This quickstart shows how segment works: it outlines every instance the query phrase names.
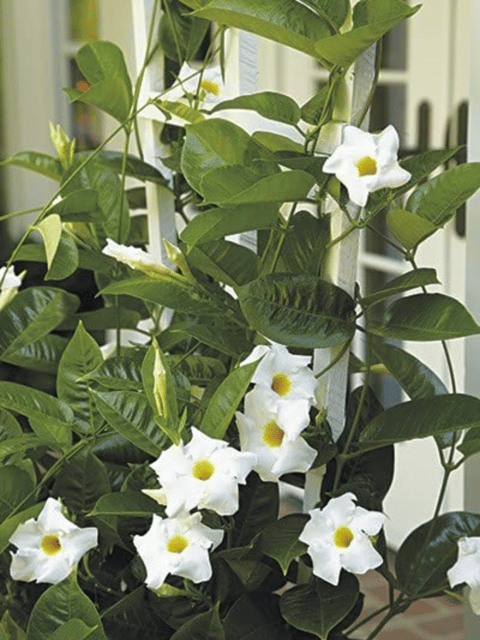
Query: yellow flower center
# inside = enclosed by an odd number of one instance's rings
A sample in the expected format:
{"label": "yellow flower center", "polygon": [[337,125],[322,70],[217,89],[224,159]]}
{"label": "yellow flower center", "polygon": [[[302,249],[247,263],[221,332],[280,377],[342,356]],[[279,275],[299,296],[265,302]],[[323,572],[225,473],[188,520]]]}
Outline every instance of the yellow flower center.
{"label": "yellow flower center", "polygon": [[352,541],[354,536],[350,528],[345,526],[341,526],[336,529],[333,538],[334,543],[337,547],[344,548],[348,548]]}
{"label": "yellow flower center", "polygon": [[377,171],[377,165],[376,161],[372,158],[367,156],[359,160],[356,164],[356,166],[359,172],[359,176],[362,177],[368,175],[375,175]]}
{"label": "yellow flower center", "polygon": [[283,396],[289,393],[291,386],[291,382],[289,378],[284,374],[275,374],[272,379],[272,383],[271,387],[278,395]]}
{"label": "yellow flower center", "polygon": [[284,435],[284,431],[273,421],[265,425],[263,431],[263,440],[268,446],[273,448],[280,447],[282,443]]}
{"label": "yellow flower center", "polygon": [[203,79],[201,82],[200,86],[207,92],[212,94],[216,96],[219,96],[220,90],[220,88],[218,84],[209,80]]}
{"label": "yellow flower center", "polygon": [[47,535],[42,538],[40,545],[45,554],[52,556],[57,554],[61,549],[61,545],[58,537],[54,535]]}
{"label": "yellow flower center", "polygon": [[213,474],[215,469],[213,464],[207,460],[199,460],[193,465],[192,474],[195,478],[200,480],[205,481],[209,479]]}
{"label": "yellow flower center", "polygon": [[188,540],[184,536],[180,535],[176,535],[168,540],[167,547],[168,551],[172,553],[179,553],[183,552],[188,545]]}

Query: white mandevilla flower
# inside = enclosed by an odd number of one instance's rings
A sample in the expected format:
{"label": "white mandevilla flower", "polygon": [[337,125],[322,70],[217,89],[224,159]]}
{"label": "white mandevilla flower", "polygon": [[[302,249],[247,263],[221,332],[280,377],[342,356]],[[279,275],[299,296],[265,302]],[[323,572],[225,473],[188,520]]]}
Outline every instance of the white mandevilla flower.
{"label": "white mandevilla flower", "polygon": [[198,91],[198,97],[199,105],[206,108],[211,108],[220,102],[229,98],[232,96],[227,95],[223,81],[220,66],[215,66],[206,68],[201,76],[199,70],[195,69],[185,62],[182,66],[172,88],[163,93],[162,99],[169,101],[187,101],[193,107],[194,99]]}
{"label": "white mandevilla flower", "polygon": [[450,582],[451,588],[464,582],[471,588],[468,597],[473,611],[476,615],[480,615],[480,537],[463,537],[458,540],[458,558],[456,562],[447,572],[447,576]]}
{"label": "white mandevilla flower", "polygon": [[158,262],[151,254],[139,248],[118,244],[114,240],[107,238],[107,245],[103,248],[102,253],[117,260],[133,269],[142,271],[149,274],[157,274],[164,271],[165,267]]}
{"label": "white mandevilla flower", "polygon": [[314,462],[317,452],[301,436],[289,441],[285,436],[285,431],[281,425],[277,412],[270,410],[264,400],[264,392],[257,387],[245,395],[245,414],[236,412],[237,424],[240,437],[241,451],[255,453],[257,460],[254,469],[263,481],[277,481],[282,474],[295,472],[306,472]]}
{"label": "white mandevilla flower", "polygon": [[256,455],[249,453],[242,453],[231,447],[225,441],[211,438],[192,426],[192,439],[188,444],[174,445],[162,452],[158,460],[150,465],[157,475],[167,502],[166,510],[167,516],[174,516],[183,511],[187,512],[196,507],[211,509],[221,515],[233,515],[238,509],[238,484],[244,484],[256,461]]}
{"label": "white mandevilla flower", "polygon": [[80,528],[63,516],[61,502],[52,498],[48,498],[37,519],[32,518],[17,527],[9,541],[19,549],[12,556],[10,571],[12,578],[16,580],[52,583],[58,583],[67,577],[85,553],[97,545],[98,532],[95,527]]}
{"label": "white mandevilla flower", "polygon": [[146,582],[147,586],[154,590],[160,588],[168,574],[180,576],[191,580],[196,583],[208,580],[213,575],[209,557],[209,550],[214,549],[222,542],[224,531],[211,529],[201,523],[201,514],[197,512],[191,515],[182,514],[181,517],[164,519],[154,514],[150,529],[142,536],[137,535],[133,537],[133,542],[146,567],[147,573]]}
{"label": "white mandevilla flower", "polygon": [[355,505],[356,496],[349,492],[337,498],[332,498],[323,509],[314,509],[309,512],[310,518],[298,539],[308,545],[308,551],[313,563],[313,574],[334,585],[338,585],[340,574],[342,568],[351,573],[361,574],[380,565],[383,561],[382,557],[373,547],[370,537],[378,534],[385,520],[384,514],[380,512],[370,511]]}
{"label": "white mandevilla flower", "polygon": [[311,362],[311,357],[290,354],[285,346],[273,343],[271,346],[261,345],[254,348],[252,352],[242,364],[248,363],[262,358],[252,378],[252,382],[264,391],[264,400],[269,409],[276,412],[281,426],[285,433],[286,440],[295,440],[310,422],[309,409],[315,402],[315,393],[318,383],[312,371],[308,366]]}
{"label": "white mandevilla flower", "polygon": [[22,282],[23,274],[17,276],[12,265],[8,269],[4,266],[0,268],[0,282],[3,282],[0,288],[0,310],[4,308],[15,296]]}
{"label": "white mandevilla flower", "polygon": [[339,181],[345,185],[348,191],[350,200],[360,206],[365,206],[370,193],[385,187],[398,187],[408,182],[411,176],[409,172],[399,166],[397,159],[399,140],[397,132],[393,126],[389,125],[380,134],[371,134],[351,125],[346,125],[343,129],[343,142],[326,161],[323,166],[323,172],[335,174]]}

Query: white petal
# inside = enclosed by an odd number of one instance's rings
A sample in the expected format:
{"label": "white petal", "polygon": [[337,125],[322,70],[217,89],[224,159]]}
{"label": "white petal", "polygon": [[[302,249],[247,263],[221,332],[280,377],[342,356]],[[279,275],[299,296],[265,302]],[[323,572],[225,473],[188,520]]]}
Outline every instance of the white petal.
{"label": "white petal", "polygon": [[14,580],[20,580],[28,582],[35,580],[36,575],[39,564],[45,559],[40,556],[43,555],[40,551],[33,552],[30,550],[25,551],[21,550],[14,554],[12,553],[12,559],[10,567],[10,574]]}
{"label": "white petal", "polygon": [[11,265],[7,270],[5,266],[0,268],[0,281],[3,279],[6,270],[6,274],[1,288],[2,290],[11,289],[17,289],[21,285],[22,281],[22,277],[17,276],[15,273],[14,266]]}
{"label": "white petal", "polygon": [[192,460],[209,459],[216,450],[221,449],[225,449],[228,445],[228,443],[222,440],[211,438],[194,427],[191,427],[192,437],[191,441],[188,444],[184,446],[184,453]]}
{"label": "white petal", "polygon": [[10,538],[9,541],[19,548],[26,549],[38,549],[44,533],[42,529],[34,518],[31,518],[24,523],[20,524]]}
{"label": "white petal", "polygon": [[353,516],[356,506],[354,502],[356,497],[352,492],[348,492],[340,496],[331,499],[323,510],[323,514],[331,520],[335,528],[339,526],[348,524]]}
{"label": "white petal", "polygon": [[305,472],[309,470],[317,455],[317,451],[309,445],[303,438],[300,437],[292,441],[285,440],[279,448],[279,454],[271,470],[278,477],[286,473],[301,472]]}
{"label": "white petal", "polygon": [[383,131],[378,134],[374,134],[373,136],[378,148],[378,154],[377,159],[378,163],[381,167],[389,165],[397,162],[397,156],[399,145],[399,140],[398,133],[392,125],[388,125]]}
{"label": "white petal", "polygon": [[97,546],[98,542],[98,530],[94,527],[89,527],[85,528],[79,528],[75,531],[61,538],[62,550],[69,561],[72,567],[76,565],[84,554],[91,549]]}
{"label": "white petal", "polygon": [[350,525],[352,529],[361,531],[370,536],[376,535],[382,527],[385,521],[385,515],[380,512],[370,511],[358,506],[355,509],[352,521]]}
{"label": "white petal", "polygon": [[309,409],[311,405],[309,401],[304,399],[279,401],[278,406],[278,414],[279,426],[285,431],[285,437],[289,440],[295,440],[308,425],[310,421]]}
{"label": "white petal", "polygon": [[341,564],[338,552],[335,548],[328,545],[319,544],[314,547],[309,547],[308,552],[312,560],[313,566],[313,574],[334,585],[338,585],[341,568]]}
{"label": "white petal", "polygon": [[44,506],[37,519],[38,524],[45,533],[51,532],[62,531],[66,533],[73,531],[79,528],[61,514],[62,505],[59,501],[49,497],[46,501]]}
{"label": "white petal", "polygon": [[340,560],[343,568],[352,573],[363,574],[369,570],[377,567],[381,565],[383,561],[382,556],[375,550],[367,537],[360,537],[356,536],[347,549],[341,553]]}
{"label": "white petal", "polygon": [[60,552],[56,555],[51,557],[44,556],[43,562],[38,564],[36,571],[36,582],[40,584],[44,582],[54,584],[62,581],[70,574],[75,565],[69,562],[68,558]]}
{"label": "white petal", "polygon": [[181,558],[181,562],[176,570],[175,574],[189,579],[196,583],[202,582],[207,580],[213,575],[208,552],[205,548],[190,545],[180,554]]}

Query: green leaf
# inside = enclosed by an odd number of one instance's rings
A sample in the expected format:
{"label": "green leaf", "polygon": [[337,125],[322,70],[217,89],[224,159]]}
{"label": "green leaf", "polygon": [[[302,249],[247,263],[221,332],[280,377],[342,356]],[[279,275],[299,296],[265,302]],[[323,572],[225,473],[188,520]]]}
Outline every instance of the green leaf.
{"label": "green leaf", "polygon": [[85,513],[91,510],[100,496],[110,491],[110,484],[106,468],[90,450],[83,449],[68,460],[58,473],[53,488],[53,494],[61,498],[63,503],[72,511],[76,513],[81,512]]}
{"label": "green leaf", "polygon": [[165,273],[159,274],[154,277],[144,276],[137,276],[110,284],[101,291],[102,294],[125,294],[169,308],[187,313],[208,315],[219,313],[219,308],[215,301],[204,289],[194,285],[186,279],[172,271],[171,274]]}
{"label": "green leaf", "polygon": [[458,207],[477,191],[480,186],[480,163],[471,162],[454,167],[430,179],[416,189],[408,199],[406,206],[408,210],[429,221],[436,226],[443,226],[455,213]]}
{"label": "green leaf", "polygon": [[284,202],[304,200],[315,183],[314,178],[307,172],[300,170],[294,170],[277,173],[263,177],[251,169],[237,165],[215,168],[205,174],[200,183],[200,192],[208,202],[212,202],[221,205],[242,204],[262,202]]}
{"label": "green leaf", "polygon": [[96,191],[91,189],[79,189],[78,191],[74,191],[65,195],[60,201],[52,205],[48,210],[53,214],[57,214],[65,221],[74,221],[81,220],[81,215],[87,213],[94,211],[97,207],[97,201],[98,195]]}
{"label": "green leaf", "polygon": [[450,588],[446,573],[453,565],[457,559],[458,553],[458,547],[457,542],[459,538],[476,536],[480,536],[480,516],[476,514],[463,512],[452,512],[438,516],[431,529],[431,522],[426,522],[412,532],[402,544],[395,558],[396,574],[401,586],[410,597],[421,598],[423,594],[433,594]]}
{"label": "green leaf", "polygon": [[305,4],[313,10],[337,31],[344,23],[348,15],[350,7],[350,3],[349,0],[335,0],[335,2],[331,2],[330,0],[306,0]]}
{"label": "green leaf", "polygon": [[44,279],[47,280],[62,280],[73,274],[79,266],[79,254],[76,243],[71,235],[62,228],[62,233],[51,265]]}
{"label": "green leaf", "polygon": [[[125,165],[125,171],[126,175],[142,181],[146,181],[165,186],[168,186],[168,181],[156,167],[131,154],[127,154]],[[121,175],[123,171],[124,157],[123,152],[109,150],[107,151],[103,150],[95,154],[95,161],[110,168]],[[83,159],[95,153],[88,150],[77,155]]]}
{"label": "green leaf", "polygon": [[153,513],[157,513],[161,508],[157,502],[142,492],[127,491],[123,492],[109,493],[100,497],[94,507],[88,516],[111,516],[150,517]]}
{"label": "green leaf", "polygon": [[66,338],[53,334],[49,334],[11,353],[6,356],[2,356],[2,360],[14,365],[31,369],[45,373],[56,374],[61,356],[68,342]]}
{"label": "green leaf", "polygon": [[32,151],[22,151],[0,162],[0,165],[11,165],[21,167],[33,171],[57,181],[60,181],[62,174],[62,168],[58,159],[49,155]]}
{"label": "green leaf", "polygon": [[16,466],[9,465],[0,467],[0,522],[4,522],[8,517],[13,509],[14,509],[24,501],[34,488],[33,481],[27,472]]}
{"label": "green leaf", "polygon": [[26,635],[22,628],[19,626],[17,624],[11,616],[7,608],[7,610],[2,617],[0,624],[0,630],[5,633],[5,640],[26,640]]}
{"label": "green leaf", "polygon": [[204,121],[205,117],[201,112],[180,101],[170,101],[157,99],[153,102],[161,112],[167,115],[167,123],[168,121],[168,116],[171,115],[176,116],[188,123],[192,123],[192,124]]}
{"label": "green leaf", "polygon": [[313,348],[323,348],[337,345],[350,338],[354,331],[355,324],[354,311],[354,302],[346,292],[332,284],[315,277],[306,275],[272,274],[257,279],[238,289],[239,300],[243,311],[251,326],[269,339],[292,347]]}
{"label": "green leaf", "polygon": [[22,436],[23,434],[22,428],[16,418],[10,413],[4,409],[0,408],[0,442],[9,439],[13,437]]}
{"label": "green leaf", "polygon": [[89,392],[90,385],[83,378],[94,370],[104,362],[100,348],[94,339],[84,329],[83,325],[80,321],[78,326],[63,354],[59,366],[57,380],[57,392],[58,398],[68,404],[75,413],[75,421],[80,431],[84,434],[92,433],[98,421],[98,415],[94,410],[94,404]]}
{"label": "green leaf", "polygon": [[189,336],[210,347],[237,359],[243,354],[248,352],[251,348],[251,344],[247,339],[245,330],[238,327],[238,325],[231,322],[224,318],[212,324],[212,316],[191,321],[179,322],[174,324],[174,326],[168,329],[169,335]]}
{"label": "green leaf", "polygon": [[213,118],[198,123],[186,126],[187,131],[181,157],[181,169],[187,181],[196,191],[200,192],[201,180],[209,170],[228,165],[242,164],[250,137],[245,131],[233,123],[219,119]]}
{"label": "green leaf", "polygon": [[57,327],[62,321],[76,310],[79,304],[78,297],[57,288],[45,287],[31,287],[18,293],[12,301],[0,312],[0,357],[7,357],[41,338]]}
{"label": "green leaf", "polygon": [[356,6],[356,12],[362,9],[367,19],[365,23],[345,33],[324,38],[315,44],[315,49],[317,56],[326,59],[329,63],[347,68],[368,48],[394,26],[418,11],[420,5],[413,7],[408,6],[403,0],[361,0],[360,7]]}
{"label": "green leaf", "polygon": [[233,534],[233,543],[236,547],[249,545],[254,537],[265,529],[268,525],[277,520],[278,516],[279,499],[278,492],[278,484],[271,482],[264,482],[253,472],[248,475],[246,485],[240,487],[240,492],[239,509],[235,515],[235,525]]}
{"label": "green leaf", "polygon": [[192,267],[212,276],[215,280],[229,285],[235,288],[239,285],[245,284],[258,276],[260,265],[260,261],[257,255],[244,246],[224,240],[216,240],[192,248],[188,255],[188,260]]}
{"label": "green leaf", "polygon": [[292,561],[307,552],[307,546],[298,540],[299,537],[309,519],[308,514],[290,514],[267,526],[261,534],[257,543],[259,548],[263,553],[276,560],[280,565],[285,576]]}
{"label": "green leaf", "polygon": [[291,640],[292,636],[290,632],[286,627],[278,609],[278,596],[271,594],[261,594],[257,593],[251,595],[245,594],[237,598],[229,610],[223,622],[227,640]]}
{"label": "green leaf", "polygon": [[465,307],[455,299],[441,294],[422,293],[402,298],[391,304],[384,313],[383,326],[367,325],[367,330],[378,335],[389,338],[396,338],[402,340],[422,341],[443,340],[468,336],[480,333],[480,328]]}
{"label": "green leaf", "polygon": [[440,284],[437,278],[435,269],[425,268],[421,268],[401,275],[388,282],[384,287],[364,297],[361,303],[368,307],[403,292],[413,288],[426,286],[430,284]]}
{"label": "green leaf", "polygon": [[201,431],[214,438],[223,439],[224,436],[239,404],[243,398],[249,386],[252,377],[258,365],[258,361],[235,369],[227,376],[216,390],[209,403],[200,426]]}
{"label": "green leaf", "polygon": [[465,435],[461,443],[457,448],[464,456],[469,457],[479,452],[480,450],[480,432],[475,429],[470,429]]}
{"label": "green leaf", "polygon": [[135,329],[140,321],[141,317],[139,313],[133,310],[118,306],[111,306],[76,314],[62,322],[58,329],[64,331],[74,331],[81,322],[88,331],[103,331],[109,329],[126,328]]}
{"label": "green leaf", "polygon": [[70,619],[60,627],[58,627],[54,633],[50,636],[50,640],[83,640],[88,637],[92,637],[90,635],[94,628],[86,625],[82,620],[75,618]]}
{"label": "green leaf", "polygon": [[20,436],[4,439],[0,443],[0,461],[2,461],[13,454],[23,452],[30,448],[34,448],[39,446],[47,444],[35,435],[29,434],[25,434]]}
{"label": "green leaf", "polygon": [[71,442],[71,424],[75,418],[69,406],[52,396],[37,389],[11,382],[1,381],[0,386],[0,406],[27,416],[30,420],[30,424],[35,433],[42,439],[55,445],[65,446]]}
{"label": "green leaf", "polygon": [[393,208],[387,212],[386,221],[388,227],[395,239],[404,247],[409,250],[415,249],[420,243],[434,233],[439,228],[430,221],[404,209]]}
{"label": "green leaf", "polygon": [[301,118],[309,124],[317,125],[322,115],[328,95],[328,84],[326,84],[320,88],[317,93],[304,104],[301,108]]}
{"label": "green leaf", "polygon": [[218,610],[219,602],[215,607],[192,618],[183,625],[171,636],[171,640],[225,640],[226,637],[224,633]]}
{"label": "green leaf", "polygon": [[143,358],[143,353],[132,352],[128,354],[112,357],[105,361],[93,372],[87,378],[96,382],[109,389],[116,390],[129,390],[138,391],[142,389],[141,365]]}
{"label": "green leaf", "polygon": [[282,135],[271,132],[257,131],[252,135],[252,139],[266,149],[274,153],[279,152],[284,152],[286,151],[303,155],[304,150],[302,145]]}
{"label": "green leaf", "polygon": [[221,361],[211,357],[193,355],[186,358],[182,353],[168,356],[172,368],[177,368],[189,379],[191,383],[200,386],[205,386],[215,377],[225,377],[226,371],[225,365]]}
{"label": "green leaf", "polygon": [[[314,57],[318,57],[315,51],[315,42],[329,35],[330,31],[325,21],[303,5],[293,0],[227,0],[212,0],[192,15],[257,34],[261,36],[304,52]],[[195,7],[194,3],[183,0],[187,5]]]}
{"label": "green leaf", "polygon": [[139,448],[157,458],[167,442],[166,437],[154,420],[152,410],[145,395],[130,391],[116,391],[106,392],[92,391],[96,404],[101,414],[111,427]]}
{"label": "green leaf", "polygon": [[274,204],[263,203],[258,205],[252,204],[214,208],[200,213],[190,221],[181,233],[181,240],[191,247],[203,243],[223,238],[228,235],[246,232],[246,231],[270,228],[276,221],[278,213],[278,206]]}
{"label": "green leaf", "polygon": [[299,211],[294,215],[293,220],[285,239],[281,254],[281,258],[289,272],[316,276],[320,275],[325,253],[325,245],[330,239],[330,220],[328,216],[317,218],[307,211]]}
{"label": "green leaf", "polygon": [[480,428],[480,400],[472,396],[461,394],[446,394],[413,400],[391,407],[372,420],[365,428],[360,437],[361,447],[367,449],[374,449],[387,444],[431,436],[448,432],[461,430],[473,427]]}
{"label": "green leaf", "polygon": [[31,614],[27,630],[27,640],[52,640],[52,635],[73,617],[84,622],[86,626],[96,629],[88,636],[90,640],[107,640],[103,628],[100,618],[92,602],[82,591],[78,585],[75,570],[66,579],[49,587],[38,599]]}
{"label": "green leaf", "polygon": [[281,596],[280,609],[283,616],[288,622],[296,628],[313,634],[322,640],[327,640],[330,631],[345,618],[357,601],[359,590],[358,580],[350,573],[342,572],[338,587],[318,579],[314,579],[308,584],[298,586],[288,590]]}
{"label": "green leaf", "polygon": [[25,509],[6,519],[0,524],[0,554],[8,547],[10,538],[20,524],[25,522],[31,518],[36,518],[44,506],[44,502],[41,502]]}
{"label": "green leaf", "polygon": [[209,22],[204,20],[185,15],[184,6],[175,1],[169,0],[168,5],[160,21],[159,38],[160,45],[165,56],[181,64],[194,58],[209,28]]}
{"label": "green leaf", "polygon": [[227,109],[239,109],[252,110],[264,117],[269,119],[294,125],[299,121],[301,116],[300,109],[296,102],[291,98],[285,95],[269,91],[265,91],[249,95],[239,96],[233,99],[221,102],[212,109],[211,113]]}
{"label": "green leaf", "polygon": [[98,107],[115,118],[122,123],[128,118],[133,99],[131,83],[122,51],[115,43],[98,40],[87,43],[78,50],[77,61],[81,71],[91,86],[85,93],[75,89],[64,89],[72,102],[79,101]]}
{"label": "green leaf", "polygon": [[62,224],[60,216],[57,214],[51,214],[43,219],[35,228],[41,233],[44,242],[46,253],[47,263],[49,270],[52,265],[60,240],[62,232]]}

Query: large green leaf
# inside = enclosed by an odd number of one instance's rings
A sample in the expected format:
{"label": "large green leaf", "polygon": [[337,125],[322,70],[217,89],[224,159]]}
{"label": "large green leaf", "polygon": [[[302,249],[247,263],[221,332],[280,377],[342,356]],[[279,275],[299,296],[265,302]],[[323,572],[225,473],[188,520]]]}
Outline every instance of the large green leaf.
{"label": "large green leaf", "polygon": [[20,436],[12,437],[7,439],[3,439],[0,443],[0,461],[4,461],[4,459],[9,457],[13,454],[22,453],[28,449],[47,444],[35,435],[28,433],[30,434],[24,434]]}
{"label": "large green leaf", "polygon": [[13,510],[24,501],[31,492],[34,487],[33,481],[27,472],[16,466],[9,465],[0,467],[0,522],[5,521]]}
{"label": "large green leaf", "polygon": [[243,398],[249,386],[252,377],[259,363],[255,362],[235,369],[227,376],[216,390],[209,403],[199,429],[211,437],[222,439],[225,434],[239,404]]}
{"label": "large green leaf", "polygon": [[170,336],[190,336],[202,343],[225,354],[238,359],[242,354],[246,354],[251,348],[251,344],[247,339],[246,332],[236,324],[228,320],[224,317],[217,322],[212,324],[212,318],[208,316],[204,318],[188,321],[175,323],[172,327],[167,330]]}
{"label": "large green leaf", "polygon": [[171,636],[171,640],[225,640],[225,635],[218,611],[219,602],[215,607],[204,613],[202,613],[192,618],[183,625]]}
{"label": "large green leaf", "polygon": [[86,378],[92,380],[107,388],[113,390],[127,390],[140,391],[142,388],[141,364],[143,359],[143,352],[132,352],[117,356],[113,356],[105,361],[93,372]]}
{"label": "large green leaf", "polygon": [[3,381],[0,384],[0,406],[19,413],[28,417],[32,428],[39,437],[53,444],[64,446],[69,444],[71,440],[71,426],[74,419],[73,413],[68,405],[54,397],[34,388],[24,386],[16,383]]}
{"label": "large green leaf", "polygon": [[181,167],[187,181],[196,191],[201,192],[201,180],[208,171],[220,167],[229,165],[242,164],[250,137],[245,131],[233,123],[219,119],[214,118],[186,126],[187,131],[181,159]]}
{"label": "large green leaf", "polygon": [[248,95],[240,96],[233,99],[221,102],[212,109],[211,113],[227,109],[241,109],[252,110],[269,119],[294,125],[299,121],[301,116],[300,109],[296,102],[291,98],[285,95],[268,91]]}
{"label": "large green leaf", "polygon": [[9,304],[0,314],[0,353],[2,358],[6,357],[31,344],[46,335],[77,309],[79,302],[78,297],[57,288],[45,287],[31,287],[18,293]]}
{"label": "large green leaf", "polygon": [[0,165],[11,165],[21,167],[33,171],[57,181],[60,181],[62,174],[62,168],[58,159],[49,155],[32,151],[22,151],[0,162]]}
{"label": "large green leaf", "polygon": [[299,211],[294,215],[293,220],[285,239],[281,254],[281,258],[288,271],[316,276],[320,275],[325,252],[325,245],[330,239],[330,220],[328,215],[318,218],[306,211]]}
{"label": "large green leaf", "polygon": [[209,27],[209,22],[198,18],[194,18],[185,14],[185,7],[179,3],[172,0],[168,0],[162,17],[160,22],[159,37],[159,42],[164,55],[180,64],[193,58],[198,50],[202,42]]}
{"label": "large green leaf", "polygon": [[471,162],[454,167],[430,179],[416,189],[409,198],[406,205],[406,209],[438,226],[443,226],[455,213],[458,207],[477,191],[480,186],[480,163]]}
{"label": "large green leaf", "polygon": [[45,373],[56,374],[61,356],[68,342],[67,338],[53,334],[49,334],[15,351],[10,353],[6,356],[2,356],[2,360],[14,365],[31,369]]}
{"label": "large green leaf", "polygon": [[[22,628],[15,622],[7,608],[6,613],[4,613],[0,622],[0,629],[7,635],[3,636],[6,640],[26,640],[26,635]],[[1,634],[0,632],[0,637],[2,637]]]}
{"label": "large green leaf", "polygon": [[94,404],[89,392],[89,383],[83,377],[90,373],[104,362],[101,351],[95,340],[85,330],[81,321],[64,352],[59,365],[57,380],[57,396],[70,406],[75,414],[75,422],[81,432],[86,434],[95,430],[95,425],[98,420],[98,414],[95,410]]}
{"label": "large green leaf", "polygon": [[[167,186],[168,182],[167,180],[156,167],[131,154],[127,154],[125,165],[125,175],[144,181],[152,182],[160,185]],[[96,162],[105,165],[120,174],[123,172],[124,156],[123,152],[103,150],[95,154],[95,158]],[[94,153],[89,151],[77,155],[83,159]]]}
{"label": "large green leaf", "polygon": [[358,25],[359,23],[358,16],[362,14],[361,25],[343,34],[337,34],[323,39],[316,43],[315,48],[316,54],[330,63],[344,67],[349,67],[355,60],[362,53],[394,26],[413,14],[419,9],[420,5],[413,7],[408,6],[403,0],[360,0],[355,10]]}
{"label": "large green leaf", "polygon": [[364,297],[361,303],[367,307],[403,292],[413,288],[425,286],[431,284],[440,284],[437,278],[435,269],[424,268],[408,272],[397,277],[390,281],[382,288]]}
{"label": "large green leaf", "polygon": [[260,265],[258,256],[246,247],[221,239],[193,247],[188,255],[189,265],[213,277],[216,281],[227,284],[235,288],[239,285],[245,284],[258,276]]}
{"label": "large green leaf", "polygon": [[62,624],[62,626],[57,628],[54,633],[50,636],[50,640],[83,640],[86,638],[91,637],[94,627],[87,626],[83,621],[77,618],[70,618],[67,622]]}
{"label": "large green leaf", "polygon": [[387,444],[420,438],[475,427],[480,428],[480,400],[472,396],[461,394],[446,394],[413,400],[391,407],[372,420],[365,428],[360,437],[361,447],[367,449],[373,449]]}
{"label": "large green leaf", "polygon": [[98,107],[115,118],[122,123],[128,118],[133,99],[131,83],[122,51],[115,43],[98,40],[87,43],[78,50],[77,61],[81,71],[91,86],[87,91],[83,92],[76,89],[64,89],[72,102],[79,101]]}
{"label": "large green leaf", "polygon": [[252,138],[256,143],[273,153],[288,152],[298,154],[303,154],[304,150],[303,146],[297,142],[285,136],[271,132],[257,131],[253,133]]}
{"label": "large green leaf", "polygon": [[315,183],[313,176],[303,170],[292,170],[265,176],[260,175],[251,169],[246,168],[240,165],[234,165],[216,168],[206,173],[200,181],[200,192],[208,202],[224,205],[241,204],[263,202],[282,202],[304,200]]}
{"label": "large green leaf", "polygon": [[432,528],[431,522],[426,522],[412,532],[402,544],[397,554],[395,563],[397,579],[408,595],[415,597],[420,597],[424,594],[429,594],[437,593],[450,588],[446,573],[454,564],[458,555],[458,538],[480,536],[480,515],[466,512],[453,512],[439,515]]}
{"label": "large green leaf", "polygon": [[246,486],[240,486],[240,492],[239,509],[235,515],[235,525],[233,533],[233,542],[236,547],[249,545],[254,537],[265,529],[270,523],[275,521],[278,517],[279,497],[278,484],[271,482],[263,482],[256,473],[252,472],[247,478]]}
{"label": "large green leaf", "polygon": [[90,640],[106,640],[101,621],[93,603],[78,586],[75,570],[69,576],[62,581],[49,587],[38,599],[31,614],[27,630],[27,640],[52,640],[52,635],[72,618],[79,619],[87,626],[96,629],[88,636]]}
{"label": "large green leaf", "polygon": [[402,340],[422,341],[443,340],[463,337],[480,333],[480,327],[462,304],[454,298],[440,294],[423,293],[402,298],[391,304],[385,312],[382,325],[367,324],[367,330],[387,338],[396,338]]}
{"label": "large green leaf", "polygon": [[57,214],[51,214],[44,218],[36,227],[42,236],[45,247],[47,262],[49,270],[52,265],[60,240],[62,232],[62,224],[60,216]]}
{"label": "large green leaf", "polygon": [[106,468],[90,450],[83,449],[67,461],[57,474],[53,488],[53,494],[59,497],[68,508],[76,513],[81,512],[85,513],[92,509],[98,499],[104,494],[110,492],[110,484]]}
{"label": "large green leaf", "polygon": [[62,322],[58,329],[64,331],[75,330],[80,321],[84,325],[85,329],[92,331],[103,331],[109,329],[126,328],[135,329],[140,321],[141,317],[139,313],[133,310],[119,306],[109,306],[86,312],[79,313],[72,316]]}
{"label": "large green leaf", "polygon": [[146,397],[142,394],[131,391],[112,391],[106,392],[92,391],[97,406],[101,414],[111,427],[139,448],[158,458],[168,439],[153,419],[153,413]]}
{"label": "large green leaf", "polygon": [[332,284],[315,277],[306,275],[272,274],[258,279],[238,289],[239,300],[243,311],[251,326],[271,340],[294,347],[313,348],[324,348],[339,344],[350,338],[355,329],[354,302],[346,292]]}
{"label": "large green leaf", "polygon": [[71,235],[63,228],[60,238],[54,257],[46,275],[44,280],[62,280],[73,274],[79,266],[79,252],[75,241]]}
{"label": "large green leaf", "polygon": [[167,118],[167,123],[170,115],[176,116],[187,123],[192,123],[192,124],[204,121],[206,117],[200,111],[180,101],[170,101],[157,99],[153,102]]}
{"label": "large green leaf", "polygon": [[393,208],[388,211],[386,218],[387,225],[392,234],[400,243],[404,247],[409,250],[415,249],[420,243],[434,233],[439,228],[428,220],[416,214],[404,209]]}
{"label": "large green leaf", "polygon": [[322,640],[327,640],[330,631],[345,618],[357,601],[359,590],[358,579],[350,573],[343,572],[338,586],[332,585],[322,580],[316,579],[311,580],[309,584],[301,585],[288,590],[282,595],[280,602],[280,609],[283,616],[288,622],[296,628],[313,634]]}
{"label": "large green leaf", "polygon": [[300,535],[309,519],[308,514],[290,514],[272,523],[265,528],[260,537],[257,544],[260,550],[265,554],[278,561],[285,576],[290,565],[293,560],[306,552],[307,546],[298,540]]}
{"label": "large green leaf", "polygon": [[181,240],[190,247],[222,238],[228,235],[242,233],[246,231],[270,228],[275,223],[278,213],[278,205],[265,203],[259,204],[252,203],[248,204],[214,208],[200,213],[190,221],[181,234]]}
{"label": "large green leaf", "polygon": [[96,210],[98,195],[96,191],[92,189],[79,189],[68,194],[49,208],[50,213],[59,215],[63,221],[80,221],[85,214]]}
{"label": "large green leaf", "polygon": [[143,493],[130,491],[110,493],[100,496],[89,516],[113,516],[148,517],[162,509],[157,502]]}
{"label": "large green leaf", "polygon": [[350,7],[350,0],[335,0],[335,2],[331,2],[331,0],[305,0],[305,4],[322,17],[333,30],[336,31],[343,25],[348,15]]}
{"label": "large green leaf", "polygon": [[[193,15],[257,34],[306,53],[316,58],[315,41],[324,38],[330,34],[329,27],[325,21],[302,4],[293,0],[212,0],[207,3],[202,2],[202,8],[198,9]],[[190,0],[182,0],[186,5],[196,8],[197,3]]]}

